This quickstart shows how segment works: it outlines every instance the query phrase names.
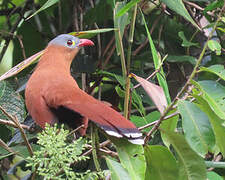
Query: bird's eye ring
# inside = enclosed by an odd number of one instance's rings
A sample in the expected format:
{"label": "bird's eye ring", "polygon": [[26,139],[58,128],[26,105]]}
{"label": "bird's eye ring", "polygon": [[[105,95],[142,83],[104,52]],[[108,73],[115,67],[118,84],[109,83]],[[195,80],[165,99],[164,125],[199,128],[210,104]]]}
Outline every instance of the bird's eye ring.
{"label": "bird's eye ring", "polygon": [[68,46],[72,46],[73,45],[73,41],[72,40],[68,40],[67,43]]}

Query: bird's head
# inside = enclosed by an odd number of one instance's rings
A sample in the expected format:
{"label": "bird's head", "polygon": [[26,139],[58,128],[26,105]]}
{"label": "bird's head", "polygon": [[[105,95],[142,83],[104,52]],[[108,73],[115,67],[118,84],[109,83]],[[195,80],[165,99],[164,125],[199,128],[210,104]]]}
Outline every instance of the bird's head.
{"label": "bird's head", "polygon": [[52,49],[51,48],[57,49],[58,54],[61,50],[61,52],[66,54],[72,57],[73,58],[77,53],[81,47],[88,46],[93,46],[94,44],[91,40],[87,39],[80,39],[74,36],[67,34],[61,34],[56,37],[48,43],[48,48]]}
{"label": "bird's head", "polygon": [[53,45],[65,47],[70,49],[79,48],[85,46],[93,46],[94,44],[91,40],[85,39],[80,39],[74,36],[67,34],[62,34],[56,37],[52,40],[50,41],[48,45]]}

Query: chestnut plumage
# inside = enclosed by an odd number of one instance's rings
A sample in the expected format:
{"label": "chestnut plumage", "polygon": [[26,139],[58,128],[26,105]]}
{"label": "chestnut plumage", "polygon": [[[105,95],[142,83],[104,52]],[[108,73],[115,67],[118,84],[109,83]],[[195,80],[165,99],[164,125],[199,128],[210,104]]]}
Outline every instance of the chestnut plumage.
{"label": "chestnut plumage", "polygon": [[63,120],[69,124],[76,124],[77,126],[84,124],[83,128],[79,130],[81,135],[85,135],[89,120],[93,122],[108,134],[119,138],[126,137],[131,143],[138,144],[142,144],[144,143],[141,132],[136,128],[134,124],[125,118],[119,113],[100,101],[87,94],[79,88],[76,82],[70,73],[70,66],[72,61],[82,46],[90,46],[95,44],[87,39],[80,39],[71,35],[63,34],[58,36],[49,43],[40,59],[40,60],[34,72],[28,81],[25,92],[25,100],[28,111],[37,124],[44,128],[46,123],[52,124],[57,123]]}

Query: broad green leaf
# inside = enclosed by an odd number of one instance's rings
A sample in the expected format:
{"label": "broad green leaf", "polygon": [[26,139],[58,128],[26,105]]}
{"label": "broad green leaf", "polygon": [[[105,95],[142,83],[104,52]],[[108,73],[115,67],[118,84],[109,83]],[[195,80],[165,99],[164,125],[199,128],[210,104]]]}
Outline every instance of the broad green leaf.
{"label": "broad green leaf", "polygon": [[155,68],[155,69],[159,69],[160,68],[159,74],[158,72],[157,75],[157,79],[159,83],[160,86],[162,87],[166,97],[167,101],[168,105],[169,103],[170,105],[171,101],[169,93],[168,87],[163,69],[161,66],[162,64],[161,60],[158,56],[158,54],[154,45],[152,38],[145,20],[145,18],[142,12],[143,11],[141,11],[143,22],[144,20],[144,23],[147,34],[151,49],[153,60]]}
{"label": "broad green leaf", "polygon": [[42,7],[30,16],[27,18],[27,20],[34,16],[40,12],[48,8],[57,3],[58,3],[59,0],[48,0]]}
{"label": "broad green leaf", "polygon": [[218,42],[214,40],[209,40],[208,42],[208,46],[211,51],[215,51],[216,53],[216,55],[220,55],[221,53],[221,48],[222,48],[219,42]]}
{"label": "broad green leaf", "polygon": [[116,15],[116,18],[121,16],[128,12],[130,8],[131,8],[139,2],[141,0],[131,0],[130,2],[126,4],[123,8],[122,7]]}
{"label": "broad green leaf", "polygon": [[192,23],[192,24],[198,28],[199,28],[198,26],[191,17],[185,7],[182,0],[162,0],[162,2],[166,4],[170,9],[174,11],[178,14],[182,16],[187,20]]}
{"label": "broad green leaf", "polygon": [[208,116],[212,127],[215,135],[216,143],[216,144],[219,148],[223,155],[225,155],[225,145],[224,141],[225,133],[224,120],[218,117],[217,113],[216,115],[215,113],[209,105],[207,101],[203,98],[205,97],[200,96],[197,94],[193,94],[198,103],[198,105],[202,111],[204,111]]}
{"label": "broad green leaf", "polygon": [[124,139],[119,139],[121,140],[115,139],[117,140],[112,141],[116,146],[117,151],[122,165],[128,172],[132,180],[141,180],[145,179],[146,165],[146,163],[144,155],[144,150],[142,146],[129,143],[128,141]]}
{"label": "broad green leaf", "polygon": [[132,93],[132,103],[135,107],[136,105],[136,107],[142,116],[145,116],[146,112],[145,113],[145,108],[144,108],[141,96],[135,91],[137,90],[133,90]]}
{"label": "broad green leaf", "polygon": [[107,165],[111,173],[111,179],[114,180],[130,180],[131,178],[126,170],[127,169],[124,169],[122,165],[119,163],[111,159],[107,158],[105,158],[106,160]]}
{"label": "broad green leaf", "polygon": [[[12,68],[13,60],[13,55],[14,45],[12,41],[11,40],[6,51],[1,61],[0,66],[0,75],[4,74],[6,72],[10,69]],[[0,47],[0,52],[1,52],[5,44],[5,41],[2,41]]]}
{"label": "broad green leaf", "polygon": [[85,31],[75,32],[67,33],[74,36],[75,36],[79,38],[91,38],[95,36],[100,33],[103,33],[113,31],[117,29],[111,28],[104,28],[102,29],[98,29]]}
{"label": "broad green leaf", "polygon": [[193,84],[197,86],[203,94],[202,95],[203,98],[207,101],[211,108],[220,118],[225,120],[225,87],[223,86],[219,83],[215,81],[207,80],[205,80],[203,81],[194,82],[193,80]]}
{"label": "broad green leaf", "polygon": [[[147,115],[143,117],[134,115],[131,116],[130,119],[137,127],[140,127],[150,123],[159,119],[160,117],[160,113],[158,111],[154,111],[152,112]],[[146,132],[146,133],[150,131],[151,127],[149,127],[144,129],[143,128],[142,132]]]}
{"label": "broad green leaf", "polygon": [[207,180],[225,180],[223,178],[216,173],[212,171],[208,172],[207,173]]}
{"label": "broad green leaf", "polygon": [[167,135],[167,139],[169,140],[176,152],[178,160],[179,174],[179,178],[176,179],[183,180],[205,180],[206,178],[206,166],[203,159],[198,154],[194,152],[186,141],[183,135],[176,133],[163,130],[161,130],[161,133],[165,133]]}
{"label": "broad green leaf", "polygon": [[[166,129],[168,131],[174,132],[177,126],[178,118],[179,120],[179,115],[175,115],[177,116],[174,116],[164,121],[163,120],[160,126],[160,128],[164,129],[164,130]],[[169,148],[170,146],[170,144],[168,140],[167,139],[166,134],[162,133],[161,136],[165,145]],[[167,114],[169,115],[176,112],[176,109],[174,109],[172,110]]]}
{"label": "broad green leaf", "polygon": [[223,65],[215,64],[217,65],[213,65],[209,67],[200,67],[200,72],[204,71],[209,72],[215,74],[221,78],[221,79],[225,80],[225,70]]}
{"label": "broad green leaf", "polygon": [[185,137],[190,146],[200,155],[204,158],[208,151],[212,152],[212,150],[215,145],[215,139],[213,131],[207,115],[197,106],[193,103],[186,101],[182,100],[178,100],[178,109],[182,117],[182,125],[184,132]]}
{"label": "broad green leaf", "polygon": [[194,46],[199,47],[198,43],[194,43],[187,40],[185,36],[183,31],[182,31],[178,33],[178,35],[182,40],[182,45],[183,47],[187,47]]}
{"label": "broad green leaf", "polygon": [[[24,111],[25,106],[23,98],[17,93],[15,91],[10,83],[6,81],[1,81],[0,84],[0,106],[3,107],[6,112],[12,116],[18,117],[17,118],[20,122],[24,120],[25,114],[25,109]],[[0,118],[4,119],[8,119],[8,117],[6,117],[0,110]]]}
{"label": "broad green leaf", "polygon": [[176,160],[173,155],[166,147],[157,145],[153,145],[151,146],[145,146],[144,151],[145,149],[145,156],[147,163],[146,175],[145,179],[148,180],[173,180],[177,179],[179,170],[178,167]]}

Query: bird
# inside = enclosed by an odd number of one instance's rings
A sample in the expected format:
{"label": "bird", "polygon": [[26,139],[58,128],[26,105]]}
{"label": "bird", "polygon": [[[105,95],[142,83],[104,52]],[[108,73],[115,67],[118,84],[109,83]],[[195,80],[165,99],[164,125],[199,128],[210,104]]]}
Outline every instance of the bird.
{"label": "bird", "polygon": [[94,44],[90,39],[81,39],[75,36],[66,34],[59,35],[49,42],[42,55],[34,71],[28,80],[25,91],[25,103],[29,113],[34,120],[41,128],[45,128],[46,123],[52,125],[56,123],[65,123],[72,127],[77,127],[82,126],[79,131],[80,135],[85,136],[89,121],[93,122],[99,128],[109,135],[118,138],[125,138],[133,144],[144,144],[142,134],[134,124],[108,105],[96,99],[81,89],[79,87],[75,79],[71,76],[70,67],[73,60],[81,48],[85,46],[93,46]]}

